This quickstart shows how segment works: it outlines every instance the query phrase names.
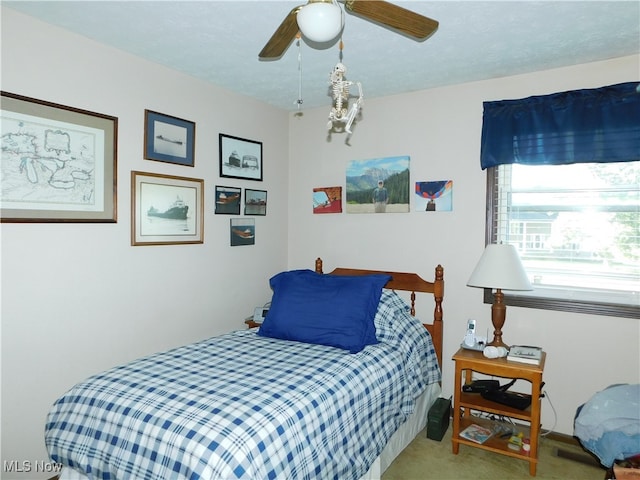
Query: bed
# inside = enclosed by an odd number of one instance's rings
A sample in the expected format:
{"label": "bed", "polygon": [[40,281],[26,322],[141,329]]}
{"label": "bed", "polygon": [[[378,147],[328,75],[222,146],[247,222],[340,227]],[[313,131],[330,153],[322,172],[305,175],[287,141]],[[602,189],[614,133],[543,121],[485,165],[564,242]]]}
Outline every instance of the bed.
{"label": "bed", "polygon": [[[316,260],[315,270],[284,271],[270,279],[273,295],[271,308],[260,328],[236,331],[140,359],[93,376],[70,389],[51,408],[45,426],[45,441],[51,460],[64,466],[60,479],[141,479],[313,478],[358,479],[379,478],[390,463],[425,426],[428,408],[440,394],[442,338],[443,267],[436,267],[434,281],[429,283],[416,274],[340,268],[324,275],[321,258]],[[416,292],[427,292],[434,298],[433,320],[425,325],[415,317]]]}

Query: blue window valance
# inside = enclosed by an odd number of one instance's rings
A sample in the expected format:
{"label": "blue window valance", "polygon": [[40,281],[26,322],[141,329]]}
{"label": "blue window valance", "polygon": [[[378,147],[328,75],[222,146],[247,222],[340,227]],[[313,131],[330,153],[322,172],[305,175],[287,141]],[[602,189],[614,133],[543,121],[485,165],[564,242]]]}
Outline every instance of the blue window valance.
{"label": "blue window valance", "polygon": [[636,81],[592,89],[583,89],[521,99],[484,102],[481,153],[481,169],[503,164],[518,163],[532,165],[621,162],[640,160],[640,84]]}

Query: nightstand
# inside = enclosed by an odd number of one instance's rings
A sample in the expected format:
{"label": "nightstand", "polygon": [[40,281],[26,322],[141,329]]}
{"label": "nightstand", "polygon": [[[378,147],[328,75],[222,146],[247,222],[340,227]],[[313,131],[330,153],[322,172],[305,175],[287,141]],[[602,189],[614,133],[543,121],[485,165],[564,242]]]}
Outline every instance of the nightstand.
{"label": "nightstand", "polygon": [[[461,444],[482,449],[528,461],[531,476],[535,476],[538,459],[538,443],[540,430],[542,377],[547,353],[543,352],[540,366],[508,361],[504,358],[488,359],[480,352],[461,348],[452,358],[455,363],[455,376],[453,418],[452,447],[453,453],[457,454]],[[521,410],[487,400],[477,393],[467,393],[462,391],[462,376],[465,375],[465,383],[472,382],[472,371],[491,376],[513,379],[522,379],[531,383],[531,405],[525,410]],[[494,426],[492,420],[471,416],[471,410],[507,417],[526,422],[529,426],[518,424],[517,430],[523,432],[525,437],[530,439],[530,452],[514,451],[508,447],[508,438],[492,436],[481,445],[460,437],[460,432],[473,423],[490,428]]]}
{"label": "nightstand", "polygon": [[251,328],[260,327],[262,323],[258,323],[253,320],[253,317],[248,317],[250,318],[245,319],[244,323],[247,325],[247,328]]}

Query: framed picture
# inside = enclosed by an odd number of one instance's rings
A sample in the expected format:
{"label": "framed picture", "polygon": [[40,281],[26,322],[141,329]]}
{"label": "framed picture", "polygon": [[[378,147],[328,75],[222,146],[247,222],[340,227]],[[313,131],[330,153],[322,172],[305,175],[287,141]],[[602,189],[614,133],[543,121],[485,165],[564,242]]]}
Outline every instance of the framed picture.
{"label": "framed picture", "polygon": [[117,134],[118,118],[2,91],[0,98],[0,115],[2,146],[0,202],[0,216],[2,222],[117,222]]}
{"label": "framed picture", "polygon": [[422,211],[431,212],[440,211],[453,211],[452,199],[453,193],[453,180],[442,180],[440,181],[427,181],[415,182],[415,211]]}
{"label": "framed picture", "polygon": [[240,215],[240,208],[241,190],[240,188],[220,186],[215,186],[215,214],[233,214]]}
{"label": "framed picture", "polygon": [[262,142],[260,142],[244,139],[223,134],[219,134],[220,172],[220,177],[236,178],[261,181],[263,180]]}
{"label": "framed picture", "polygon": [[266,215],[267,203],[267,191],[259,190],[245,189],[245,215]]}
{"label": "framed picture", "polygon": [[144,159],[173,163],[186,166],[194,167],[195,143],[195,123],[175,117],[148,110],[145,110],[144,153]]}
{"label": "framed picture", "polygon": [[132,171],[131,178],[131,245],[195,244],[203,243],[204,201],[203,180],[199,179]]}
{"label": "framed picture", "polygon": [[315,214],[342,213],[342,186],[335,186],[333,187],[319,187],[313,188],[313,213]]}
{"label": "framed picture", "polygon": [[255,245],[255,219],[242,217],[240,218],[234,218],[230,219],[230,246]]}
{"label": "framed picture", "polygon": [[404,213],[409,212],[410,198],[410,156],[397,156],[364,160],[354,160],[349,162],[347,166],[346,187],[346,213]]}

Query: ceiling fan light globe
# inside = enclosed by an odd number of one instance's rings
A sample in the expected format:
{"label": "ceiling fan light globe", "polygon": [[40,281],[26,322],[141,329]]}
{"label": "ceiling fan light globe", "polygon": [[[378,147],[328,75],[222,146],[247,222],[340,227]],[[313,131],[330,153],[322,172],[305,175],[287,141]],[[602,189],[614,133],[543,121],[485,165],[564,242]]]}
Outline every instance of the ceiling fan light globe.
{"label": "ceiling fan light globe", "polygon": [[297,20],[298,26],[303,35],[311,41],[321,43],[328,42],[336,38],[342,30],[343,26],[343,12],[339,5],[332,3],[311,3],[301,8],[297,15]]}

